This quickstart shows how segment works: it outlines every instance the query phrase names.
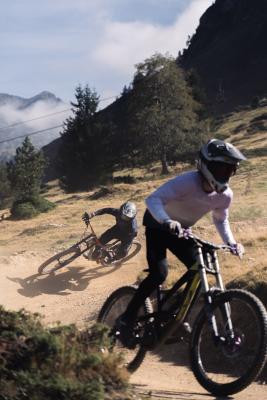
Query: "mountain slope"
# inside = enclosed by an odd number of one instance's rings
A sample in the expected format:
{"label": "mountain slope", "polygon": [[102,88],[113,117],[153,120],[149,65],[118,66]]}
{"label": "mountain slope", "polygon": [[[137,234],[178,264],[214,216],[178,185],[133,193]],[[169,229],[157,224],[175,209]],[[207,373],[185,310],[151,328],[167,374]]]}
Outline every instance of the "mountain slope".
{"label": "mountain slope", "polygon": [[0,107],[5,106],[13,106],[17,108],[18,109],[24,109],[31,106],[35,103],[39,101],[52,102],[56,104],[61,103],[63,103],[61,99],[56,97],[53,93],[47,91],[43,91],[40,93],[30,98],[24,98],[19,96],[7,94],[5,93],[0,93]]}
{"label": "mountain slope", "polygon": [[193,68],[199,73],[210,101],[214,106],[215,111],[223,112],[231,111],[238,105],[250,104],[254,96],[264,96],[267,92],[266,70],[267,66],[267,47],[266,43],[267,31],[267,0],[216,0],[214,4],[202,15],[199,26],[196,31],[195,35],[191,38],[189,47],[184,52],[181,58],[182,65],[188,69]]}

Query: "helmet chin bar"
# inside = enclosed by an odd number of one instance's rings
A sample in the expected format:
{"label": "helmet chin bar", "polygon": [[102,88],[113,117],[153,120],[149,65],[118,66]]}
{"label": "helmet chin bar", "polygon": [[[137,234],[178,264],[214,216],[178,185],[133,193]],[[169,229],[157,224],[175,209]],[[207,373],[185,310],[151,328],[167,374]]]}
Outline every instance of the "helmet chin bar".
{"label": "helmet chin bar", "polygon": [[222,193],[227,189],[229,185],[225,183],[224,184],[216,182],[215,181],[213,187],[216,192],[218,193]]}

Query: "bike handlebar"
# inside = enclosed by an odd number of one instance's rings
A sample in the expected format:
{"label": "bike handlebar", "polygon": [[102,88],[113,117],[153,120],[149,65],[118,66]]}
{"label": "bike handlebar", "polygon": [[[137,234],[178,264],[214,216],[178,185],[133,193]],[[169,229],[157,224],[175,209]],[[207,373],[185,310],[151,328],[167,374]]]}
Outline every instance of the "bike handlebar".
{"label": "bike handlebar", "polygon": [[[222,244],[215,244],[211,242],[202,239],[196,235],[192,233],[189,229],[182,228],[182,235],[180,230],[179,235],[177,234],[180,238],[182,237],[186,239],[191,239],[193,240],[202,246],[207,246],[213,249],[214,250],[226,250],[231,252],[232,249],[230,245]],[[93,235],[97,237],[97,236],[90,221],[90,217],[89,219],[84,219],[83,217],[83,220],[86,226],[87,229],[89,226]]]}
{"label": "bike handlebar", "polygon": [[215,244],[211,242],[204,240],[200,238],[196,235],[191,232],[189,234],[188,229],[183,229],[183,237],[187,239],[191,239],[195,241],[201,245],[209,246],[215,250],[227,250],[231,251],[231,247],[230,245],[222,244]]}

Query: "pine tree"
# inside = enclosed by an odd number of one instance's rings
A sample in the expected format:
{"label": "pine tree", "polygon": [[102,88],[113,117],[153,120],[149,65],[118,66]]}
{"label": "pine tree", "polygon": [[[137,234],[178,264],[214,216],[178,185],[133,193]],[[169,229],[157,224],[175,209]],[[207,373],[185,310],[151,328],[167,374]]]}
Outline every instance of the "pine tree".
{"label": "pine tree", "polygon": [[40,189],[46,163],[42,151],[36,151],[29,138],[26,137],[21,146],[16,149],[16,154],[13,160],[7,163],[7,173],[14,199],[11,209],[11,216],[18,219],[31,218],[42,212],[46,212],[56,206],[40,196]]}
{"label": "pine tree", "polygon": [[7,170],[6,165],[1,163],[0,166],[0,208],[5,207],[6,205],[7,200],[11,195],[10,185],[8,179],[7,174]]}
{"label": "pine tree", "polygon": [[41,182],[44,172],[45,164],[45,160],[43,155],[41,151],[36,151],[29,138],[30,137],[26,137],[23,142],[21,146],[16,149],[16,154],[13,160],[7,163],[8,178],[10,182],[12,191],[13,191],[16,200],[25,201],[30,199],[39,195],[40,191]]}
{"label": "pine tree", "polygon": [[95,118],[96,113],[99,101],[99,97],[95,91],[90,89],[87,84],[84,89],[79,85],[75,91],[76,102],[72,104],[72,108],[73,116],[68,118],[64,124],[64,128],[62,134],[62,144],[59,153],[59,166],[62,174],[61,183],[66,190],[70,191],[85,188],[89,186],[92,176],[96,174],[96,168],[98,164],[97,156],[99,156],[100,136],[100,130]]}

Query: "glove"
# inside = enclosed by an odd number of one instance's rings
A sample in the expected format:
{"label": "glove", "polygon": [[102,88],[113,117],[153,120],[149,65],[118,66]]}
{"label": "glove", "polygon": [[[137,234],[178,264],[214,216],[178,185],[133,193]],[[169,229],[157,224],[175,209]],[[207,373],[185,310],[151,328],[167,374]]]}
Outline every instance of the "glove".
{"label": "glove", "polygon": [[171,234],[175,234],[179,236],[177,237],[183,237],[183,230],[181,224],[177,221],[170,219],[165,221],[164,221],[163,225]]}
{"label": "glove", "polygon": [[84,224],[88,225],[89,221],[94,215],[94,213],[89,213],[85,212],[82,217],[82,220],[86,223]]}
{"label": "glove", "polygon": [[232,254],[238,256],[240,258],[242,258],[245,252],[244,246],[240,243],[236,243],[234,244],[230,244],[230,250]]}
{"label": "glove", "polygon": [[192,232],[191,228],[185,228],[187,229],[183,229],[183,236],[185,239],[189,239],[190,237],[191,234],[192,236]]}

